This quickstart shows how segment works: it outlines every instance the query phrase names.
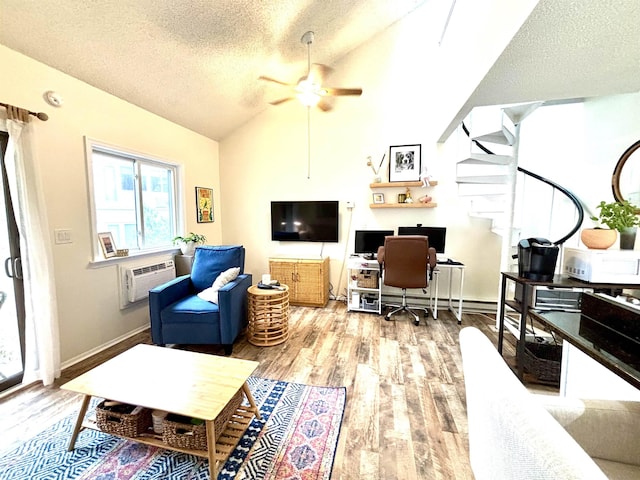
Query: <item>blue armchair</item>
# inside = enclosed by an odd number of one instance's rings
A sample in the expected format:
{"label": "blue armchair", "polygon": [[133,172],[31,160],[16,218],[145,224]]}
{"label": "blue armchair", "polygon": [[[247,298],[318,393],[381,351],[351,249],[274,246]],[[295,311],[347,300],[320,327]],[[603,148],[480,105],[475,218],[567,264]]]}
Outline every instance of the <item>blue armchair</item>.
{"label": "blue armchair", "polygon": [[[164,284],[154,288],[149,293],[149,302],[152,342],[157,345],[174,344],[222,344],[227,355],[231,355],[233,343],[247,322],[247,290],[252,284],[252,275],[244,273],[245,250],[243,246],[198,246],[195,251],[191,275],[180,276]],[[218,304],[201,299],[197,294],[211,286],[220,273],[232,267],[240,267],[240,272],[237,278],[223,286],[218,292]]]}

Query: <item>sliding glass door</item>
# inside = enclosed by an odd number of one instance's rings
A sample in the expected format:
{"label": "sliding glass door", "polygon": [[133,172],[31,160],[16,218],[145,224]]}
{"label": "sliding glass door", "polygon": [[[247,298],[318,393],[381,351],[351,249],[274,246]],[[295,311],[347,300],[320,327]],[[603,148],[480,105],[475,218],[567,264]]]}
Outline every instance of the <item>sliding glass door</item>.
{"label": "sliding glass door", "polygon": [[13,206],[10,198],[4,159],[8,138],[8,134],[0,130],[0,259],[3,263],[4,272],[0,272],[0,392],[21,382],[23,377],[25,334],[24,295],[21,264],[19,235],[15,218]]}

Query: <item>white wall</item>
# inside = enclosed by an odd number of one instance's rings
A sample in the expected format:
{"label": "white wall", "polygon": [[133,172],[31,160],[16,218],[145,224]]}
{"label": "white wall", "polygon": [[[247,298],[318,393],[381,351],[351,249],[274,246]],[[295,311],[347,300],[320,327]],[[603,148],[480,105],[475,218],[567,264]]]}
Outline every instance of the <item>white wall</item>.
{"label": "white wall", "polygon": [[[222,219],[220,204],[218,143],[174,124],[0,45],[0,63],[2,67],[0,78],[0,101],[49,114],[48,122],[34,121],[34,144],[39,174],[42,180],[53,249],[61,343],[61,357],[64,362],[149,324],[147,304],[123,311],[119,310],[117,267],[114,263],[96,269],[90,265],[91,244],[87,178],[83,140],[84,136],[181,164],[183,168],[184,211],[187,231],[192,230],[206,235],[211,244],[220,243]],[[216,223],[196,224],[194,186],[214,187]],[[53,230],[57,228],[71,228],[73,244],[53,245]],[[56,109],[46,104],[42,94],[48,90],[56,90],[64,99],[64,107]]]}
{"label": "white wall", "polygon": [[[522,123],[519,165],[569,188],[583,202],[586,209],[584,227],[589,228],[595,226],[588,217],[592,213],[598,215],[596,207],[602,200],[609,202],[614,200],[611,185],[613,171],[621,155],[639,138],[640,114],[640,93],[633,93],[588,99],[583,103],[578,103],[541,107]],[[619,248],[618,243],[610,248]],[[577,237],[574,246],[578,246]]]}
{"label": "white wall", "polygon": [[[418,223],[448,227],[447,254],[468,264],[464,296],[476,300],[494,300],[498,291],[500,238],[489,232],[488,221],[470,219],[465,205],[459,201],[455,181],[455,161],[468,155],[468,150],[462,151],[455,135],[444,146],[436,143],[446,123],[463,103],[483,75],[465,75],[469,68],[488,69],[536,2],[521,2],[518,8],[508,7],[505,14],[495,17],[507,33],[498,34],[490,19],[481,28],[474,24],[474,39],[458,25],[465,22],[456,20],[446,38],[451,46],[461,41],[485,48],[478,48],[473,59],[465,57],[449,58],[446,53],[461,55],[462,50],[438,45],[448,7],[441,2],[428,2],[408,16],[348,55],[337,65],[329,83],[334,85],[363,86],[362,97],[337,99],[334,110],[328,113],[311,111],[311,178],[307,180],[307,125],[305,108],[295,101],[270,108],[220,143],[223,208],[225,219],[223,237],[225,243],[243,243],[247,249],[247,270],[257,275],[268,271],[268,257],[284,254],[306,256],[327,255],[331,257],[330,276],[335,295],[343,294],[345,288],[344,259],[353,250],[353,230],[365,228],[391,228]],[[372,192],[369,187],[373,174],[365,162],[369,155],[377,162],[391,145],[422,144],[422,161],[439,184],[428,191],[439,205],[433,209],[370,209]],[[270,241],[270,200],[336,199],[341,201],[340,243],[323,245]],[[472,16],[478,13],[472,2],[463,1],[455,10],[455,16],[465,12]],[[354,201],[357,207],[351,212],[345,208],[345,201]],[[424,193],[415,188],[412,194],[416,199]],[[394,195],[400,192],[395,189],[384,194]],[[461,60],[463,69],[453,69]],[[455,80],[454,85],[447,85],[446,79]],[[515,27],[506,28],[511,18]],[[491,2],[492,8],[505,2]],[[317,41],[321,41],[321,32],[316,32]]]}
{"label": "white wall", "polygon": [[[256,276],[268,270],[268,257],[281,254],[308,256],[330,255],[333,292],[341,295],[345,287],[343,260],[353,247],[353,231],[358,228],[392,228],[419,223],[448,227],[448,254],[466,263],[465,294],[466,299],[495,301],[499,279],[500,238],[489,232],[489,221],[469,218],[466,205],[458,199],[454,163],[468,154],[468,143],[458,131],[444,144],[435,143],[444,129],[538,1],[493,0],[479,5],[472,0],[458,0],[443,46],[438,45],[449,2],[427,2],[416,11],[344,58],[335,68],[331,84],[364,87],[361,98],[338,98],[333,111],[325,114],[314,111],[311,118],[311,178],[307,180],[307,111],[294,102],[270,108],[220,143],[220,152],[217,143],[173,124],[0,45],[0,101],[50,114],[48,123],[36,122],[36,151],[44,184],[50,228],[71,228],[73,245],[53,245],[61,332],[63,362],[148,324],[147,306],[121,312],[118,307],[116,267],[90,268],[90,231],[83,135],[184,164],[185,230],[206,234],[210,243],[243,243],[247,248],[246,270]],[[422,160],[439,184],[428,191],[439,206],[433,209],[370,210],[372,173],[366,165],[366,156],[378,159],[393,145],[422,143]],[[270,242],[269,201],[278,199],[337,199],[341,201],[341,236],[339,244],[298,244]],[[193,203],[195,186],[214,187],[216,223],[196,224]],[[609,163],[586,177],[573,177],[588,190],[595,186],[599,198],[605,194],[618,153],[605,152],[595,155]],[[57,90],[66,100],[61,110],[47,106],[41,96],[45,90]],[[351,212],[344,207],[347,200],[357,203]],[[416,188],[413,197],[423,194]]]}

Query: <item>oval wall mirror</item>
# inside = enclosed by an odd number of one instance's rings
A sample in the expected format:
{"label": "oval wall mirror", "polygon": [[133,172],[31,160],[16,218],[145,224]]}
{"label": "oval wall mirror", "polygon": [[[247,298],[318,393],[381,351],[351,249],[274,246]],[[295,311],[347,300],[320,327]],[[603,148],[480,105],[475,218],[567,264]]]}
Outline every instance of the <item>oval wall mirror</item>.
{"label": "oval wall mirror", "polygon": [[[640,140],[633,144],[622,154],[615,167],[612,178],[612,183],[613,195],[616,201],[622,201],[626,200],[637,207],[640,206]],[[636,211],[640,215],[640,207]]]}

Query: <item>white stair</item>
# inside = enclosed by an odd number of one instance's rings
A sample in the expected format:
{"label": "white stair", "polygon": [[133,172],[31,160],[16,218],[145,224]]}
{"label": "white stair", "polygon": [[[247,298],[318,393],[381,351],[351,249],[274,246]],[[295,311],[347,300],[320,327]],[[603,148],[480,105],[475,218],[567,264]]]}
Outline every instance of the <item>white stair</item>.
{"label": "white stair", "polygon": [[490,218],[497,217],[497,215],[505,212],[505,203],[508,199],[506,195],[488,195],[483,197],[479,196],[470,201],[471,209],[474,213],[474,216],[481,216],[485,218]]}
{"label": "white stair", "polygon": [[[496,184],[474,183],[459,183],[458,188],[458,195],[464,197],[479,197],[483,198],[488,196],[499,195],[506,195],[508,192],[508,184]],[[469,198],[470,202],[475,198]]]}
{"label": "white stair", "polygon": [[503,109],[504,114],[509,118],[514,125],[519,125],[523,120],[544,103],[545,102],[534,102],[534,103],[515,105],[507,107]]}
{"label": "white stair", "polygon": [[514,145],[515,137],[508,129],[503,127],[503,129],[499,131],[475,137],[472,139],[483,143],[491,143],[510,146]]}
{"label": "white stair", "polygon": [[482,164],[480,165],[489,164],[504,165],[508,165],[512,162],[513,158],[507,155],[494,155],[483,153],[473,153],[466,159],[462,160],[458,162],[458,165],[475,165]]}
{"label": "white stair", "polygon": [[[469,214],[476,217],[492,219],[491,230],[507,239],[503,244],[501,270],[512,268],[511,248],[519,242],[520,229],[514,225],[514,208],[516,193],[520,123],[543,103],[541,102],[507,106],[502,109],[502,127],[497,131],[472,137],[470,156],[456,163],[456,179],[460,196],[469,198]],[[477,142],[495,154],[472,151],[477,148]]]}
{"label": "white stair", "polygon": [[486,175],[484,176],[473,176],[457,177],[456,181],[460,184],[460,183],[473,184],[508,184],[510,177],[509,175]]}

